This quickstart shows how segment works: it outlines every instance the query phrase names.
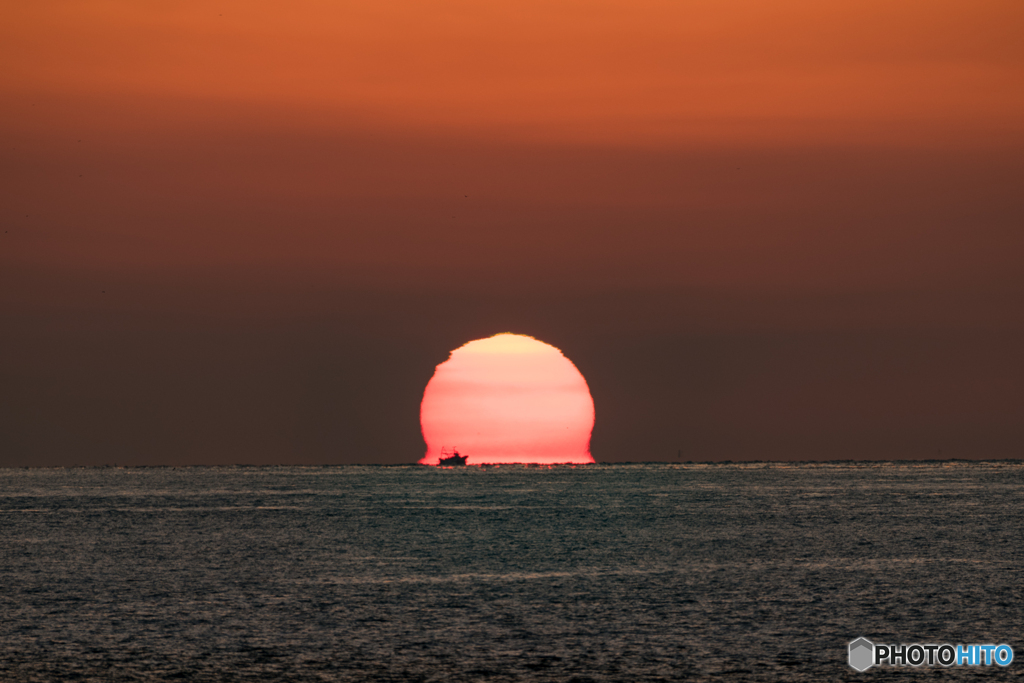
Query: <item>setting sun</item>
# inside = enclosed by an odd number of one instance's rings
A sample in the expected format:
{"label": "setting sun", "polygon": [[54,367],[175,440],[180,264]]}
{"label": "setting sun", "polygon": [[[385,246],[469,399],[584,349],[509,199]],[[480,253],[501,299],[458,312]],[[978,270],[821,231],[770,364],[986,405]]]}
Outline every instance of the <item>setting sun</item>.
{"label": "setting sun", "polygon": [[421,406],[421,424],[428,451],[420,464],[437,465],[444,449],[445,454],[454,449],[469,457],[466,464],[517,463],[553,464],[558,463],[593,464],[589,448],[594,419],[594,406],[586,381],[575,365],[556,348],[528,336],[505,333],[470,342],[453,351],[448,360],[438,366],[426,388]]}

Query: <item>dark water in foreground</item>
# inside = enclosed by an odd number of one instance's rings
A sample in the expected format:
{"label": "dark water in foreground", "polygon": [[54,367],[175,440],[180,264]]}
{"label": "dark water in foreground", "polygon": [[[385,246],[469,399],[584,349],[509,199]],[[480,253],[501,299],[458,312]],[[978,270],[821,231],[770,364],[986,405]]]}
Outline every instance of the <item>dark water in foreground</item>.
{"label": "dark water in foreground", "polygon": [[[0,681],[566,681],[729,680],[800,681],[939,678],[961,680],[1024,679],[1024,463],[978,463],[779,465],[633,465],[543,469],[518,467],[448,469],[396,467],[0,470]],[[861,634],[878,642],[1009,643],[1016,653],[1012,666],[853,671],[846,665],[846,643]]]}

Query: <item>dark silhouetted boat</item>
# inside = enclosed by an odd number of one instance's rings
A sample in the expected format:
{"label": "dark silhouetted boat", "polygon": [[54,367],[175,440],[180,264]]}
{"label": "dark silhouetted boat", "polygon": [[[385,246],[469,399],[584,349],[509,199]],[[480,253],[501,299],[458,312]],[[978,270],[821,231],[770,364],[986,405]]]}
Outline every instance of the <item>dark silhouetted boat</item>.
{"label": "dark silhouetted boat", "polygon": [[442,448],[438,465],[441,466],[465,466],[468,456],[464,455],[460,455],[456,449],[452,450],[450,455],[446,454],[446,451]]}

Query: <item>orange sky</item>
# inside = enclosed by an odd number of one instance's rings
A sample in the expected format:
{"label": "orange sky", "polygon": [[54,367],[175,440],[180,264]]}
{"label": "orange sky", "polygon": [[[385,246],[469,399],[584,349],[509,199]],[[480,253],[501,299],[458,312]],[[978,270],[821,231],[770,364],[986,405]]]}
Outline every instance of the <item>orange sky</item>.
{"label": "orange sky", "polygon": [[[1024,4],[1018,1],[751,0],[439,2],[49,0],[8,4],[0,28],[0,316],[0,376],[9,388],[0,436],[39,454],[81,441],[100,451],[146,447],[161,438],[203,458],[228,443],[283,447],[307,438],[307,452],[334,453],[342,440],[370,450],[396,424],[408,425],[401,448],[371,457],[395,461],[422,450],[415,410],[430,373],[452,347],[511,328],[552,342],[581,365],[601,410],[593,452],[679,451],[680,429],[710,455],[876,443],[894,452],[947,430],[964,444],[981,433],[1009,453],[1024,436],[1023,366],[1011,350],[1022,328],[1024,229]],[[365,411],[367,394],[389,407],[334,428],[325,407],[329,393],[352,410]],[[377,360],[334,366],[323,332]],[[935,341],[934,352],[913,376],[892,371],[920,360],[905,334]],[[235,389],[244,368],[276,377],[265,392]],[[337,384],[316,384],[324,368],[302,366],[312,346],[336,373]],[[217,377],[220,389],[194,405],[185,385]],[[896,398],[918,411],[901,423],[876,412]],[[697,348],[693,369],[678,360],[669,339]],[[710,349],[692,335],[740,335]],[[412,366],[375,354],[393,342]],[[762,421],[782,405],[796,406],[770,426]],[[834,352],[842,372],[811,361]],[[179,413],[204,427],[175,432]],[[123,416],[151,400],[152,418]],[[786,401],[771,394],[778,383],[795,386]],[[655,363],[625,379],[643,353]],[[235,353],[240,338],[262,350]],[[960,398],[935,406],[933,393]]]}
{"label": "orange sky", "polygon": [[[455,257],[475,274],[492,273],[511,254],[521,265],[507,280],[530,280],[563,268],[571,280],[603,278],[615,264],[622,285],[807,285],[863,286],[865,267],[875,283],[899,284],[940,274],[962,280],[1012,267],[1002,261],[1021,241],[990,220],[970,233],[940,225],[952,209],[935,201],[1001,208],[1019,170],[1024,138],[1024,6],[1017,2],[540,2],[294,2],[144,3],[95,0],[15,4],[0,28],[0,93],[12,221],[20,231],[8,240],[20,263],[66,267],[276,267],[348,272],[349,282],[393,283],[416,270],[416,259]],[[866,209],[910,214],[900,227],[850,214]],[[922,255],[918,245],[924,236],[939,256]],[[851,273],[851,255],[869,255]],[[497,232],[518,234],[495,246]]]}
{"label": "orange sky", "polygon": [[1020,143],[1024,124],[1024,50],[1018,37],[1024,24],[1024,7],[1014,0],[962,2],[936,0],[843,2],[726,0],[626,2],[526,0],[514,3],[297,0],[284,9],[279,3],[246,1],[144,3],[97,1],[18,3],[6,9],[0,33],[0,83],[7,100],[56,93],[73,101],[123,97],[156,98],[162,102],[158,116],[176,116],[205,102],[236,103],[305,114],[327,128],[354,121],[373,127],[548,140],[657,145],[714,141],[739,143],[834,142],[961,145],[968,141]]}

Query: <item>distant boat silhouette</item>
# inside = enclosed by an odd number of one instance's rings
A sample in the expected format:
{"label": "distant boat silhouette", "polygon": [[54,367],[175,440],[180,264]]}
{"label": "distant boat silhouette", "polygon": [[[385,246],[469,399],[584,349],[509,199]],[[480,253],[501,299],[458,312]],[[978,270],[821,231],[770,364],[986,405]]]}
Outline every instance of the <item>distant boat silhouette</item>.
{"label": "distant boat silhouette", "polygon": [[442,447],[438,466],[465,466],[468,456],[459,454],[457,449],[452,449],[451,454],[446,456],[446,450]]}

